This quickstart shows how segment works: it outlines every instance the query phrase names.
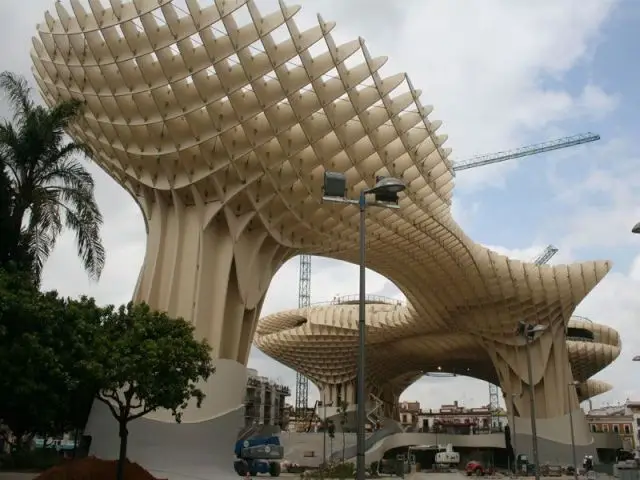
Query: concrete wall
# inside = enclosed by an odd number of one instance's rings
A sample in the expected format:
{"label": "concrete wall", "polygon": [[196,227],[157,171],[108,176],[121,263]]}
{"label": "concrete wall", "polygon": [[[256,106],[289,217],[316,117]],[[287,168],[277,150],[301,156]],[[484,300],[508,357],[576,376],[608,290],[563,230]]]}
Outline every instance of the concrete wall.
{"label": "concrete wall", "polygon": [[[237,436],[244,422],[244,406],[240,403],[246,387],[246,367],[230,360],[216,360],[216,372],[202,388],[207,395],[200,409],[191,404],[184,415],[182,423],[177,424],[168,411],[159,411],[128,423],[128,459],[140,464],[158,478],[167,478],[171,480],[183,480],[197,478],[213,478],[217,480],[238,479],[233,469],[233,451]],[[119,442],[118,426],[108,407],[100,402],[94,402],[85,431],[92,439],[89,454],[106,459],[118,458]]]}
{"label": "concrete wall", "polygon": [[[332,443],[326,435],[326,445],[324,445],[325,437],[324,433],[304,433],[284,432],[279,435],[281,444],[283,445],[285,454],[285,460],[305,466],[315,467],[322,463],[324,449],[328,460],[331,456],[331,453],[341,458],[343,439],[342,433],[336,433]],[[345,451],[349,451],[354,448],[357,442],[357,435],[354,433],[345,433],[344,439],[345,445]],[[304,452],[314,452],[314,457],[306,457]]]}
{"label": "concrete wall", "polygon": [[[561,464],[566,465],[573,464],[570,417],[573,421],[576,455],[577,462],[581,465],[584,455],[592,455],[597,458],[596,446],[594,442],[593,435],[590,431],[582,410],[572,412],[571,418],[568,414],[560,417],[538,419],[536,423],[539,461],[543,463]],[[527,454],[532,461],[533,458],[531,424],[530,418],[516,417],[514,423],[512,419],[512,439],[515,439],[514,449],[519,453]]]}

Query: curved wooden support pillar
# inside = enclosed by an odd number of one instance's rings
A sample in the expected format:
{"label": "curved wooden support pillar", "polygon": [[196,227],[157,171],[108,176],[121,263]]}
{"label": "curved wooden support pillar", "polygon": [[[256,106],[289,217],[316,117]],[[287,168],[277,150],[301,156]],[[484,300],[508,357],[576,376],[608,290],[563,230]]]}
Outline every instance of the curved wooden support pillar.
{"label": "curved wooden support pillar", "polygon": [[[566,345],[564,323],[560,318],[549,325],[548,329],[529,345],[530,351],[536,411],[536,425],[539,442],[540,461],[566,461],[571,456],[565,451],[571,444],[570,423],[572,419],[576,445],[582,446],[590,451],[593,439],[578,401],[576,389],[569,384],[573,381]],[[523,339],[518,338],[509,344],[497,341],[485,341],[484,343],[496,369],[512,424],[517,436],[516,441],[518,452],[531,454],[531,408],[530,383],[528,374],[526,345]]]}
{"label": "curved wooden support pillar", "polygon": [[245,366],[261,306],[272,277],[291,251],[275,242],[265,230],[251,225],[252,215],[237,217],[226,207],[217,202],[206,204],[197,201],[195,205],[184,205],[177,195],[168,196],[156,191],[152,199],[142,199],[148,227],[147,251],[134,298],[137,301],[145,301],[152,307],[193,322],[198,338],[204,338],[211,344],[213,357],[233,360]]}
{"label": "curved wooden support pillar", "polygon": [[[251,223],[252,217],[237,217],[228,208],[217,203],[184,205],[178,196],[155,191],[150,196],[138,199],[144,212],[148,230],[147,249],[134,297],[134,301],[145,301],[152,307],[194,323],[196,336],[209,341],[217,371],[200,388],[207,394],[200,408],[192,401],[184,411],[181,425],[176,423],[169,411],[159,410],[137,420],[131,429],[129,458],[161,472],[208,472],[231,469],[209,450],[218,448],[225,459],[242,425],[246,384],[246,363],[261,307],[272,277],[291,250],[278,244],[259,226]],[[90,453],[106,458],[116,458],[117,432],[111,414],[95,404],[85,431],[96,439]]]}
{"label": "curved wooden support pillar", "polygon": [[[579,406],[575,389],[568,387],[573,379],[567,353],[563,321],[555,321],[550,324],[547,330],[529,345],[536,407],[537,418],[551,418],[567,414],[570,409],[575,410]],[[530,381],[528,373],[526,345],[522,338],[513,338],[510,344],[499,340],[484,340],[483,342],[497,372],[501,387],[507,399],[507,404],[511,404],[511,397],[518,416],[530,416]]]}

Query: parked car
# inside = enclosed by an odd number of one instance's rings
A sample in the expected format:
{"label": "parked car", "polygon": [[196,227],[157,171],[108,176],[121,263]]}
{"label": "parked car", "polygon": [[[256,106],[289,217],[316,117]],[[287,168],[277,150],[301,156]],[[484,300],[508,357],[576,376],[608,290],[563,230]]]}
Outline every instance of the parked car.
{"label": "parked car", "polygon": [[484,466],[481,462],[472,460],[467,463],[465,469],[466,475],[469,476],[473,475],[478,476],[482,476],[493,473],[493,468],[488,468]]}

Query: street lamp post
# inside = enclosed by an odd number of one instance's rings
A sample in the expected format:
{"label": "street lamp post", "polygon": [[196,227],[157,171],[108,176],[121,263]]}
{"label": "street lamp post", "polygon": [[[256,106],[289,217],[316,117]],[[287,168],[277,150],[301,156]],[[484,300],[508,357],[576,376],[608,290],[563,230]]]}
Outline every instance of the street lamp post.
{"label": "street lamp post", "polygon": [[[569,405],[569,413],[570,429],[572,450],[572,457],[574,468],[574,479],[578,480],[578,469],[576,452],[575,439],[573,419],[572,409]],[[568,384],[569,394],[570,395],[572,391],[576,391],[579,382],[573,381]],[[569,404],[571,406],[570,397],[569,399]]]}
{"label": "street lamp post", "polygon": [[530,349],[531,343],[536,339],[538,334],[546,330],[548,326],[537,324],[531,324],[521,321],[519,325],[516,333],[524,338],[526,345],[526,356],[529,382],[531,426],[532,436],[532,451],[535,471],[534,474],[536,480],[540,480],[539,465],[539,459],[537,437],[535,392],[533,380],[533,373]]}
{"label": "street lamp post", "polygon": [[[391,177],[377,177],[375,187],[361,190],[358,200],[353,200],[346,197],[346,175],[336,172],[325,172],[323,200],[329,202],[355,204],[359,206],[360,225],[359,232],[359,308],[358,331],[357,384],[357,447],[356,480],[365,480],[365,434],[366,412],[365,363],[366,326],[365,309],[366,290],[365,265],[366,234],[365,213],[367,206],[378,206],[388,208],[398,208],[398,194],[407,187],[401,180]],[[367,201],[367,195],[375,195],[375,201],[371,202]]]}
{"label": "street lamp post", "polygon": [[326,444],[328,424],[327,419],[327,412],[326,397],[323,389],[323,403],[322,401],[323,407],[323,458],[321,474],[324,479],[324,472],[326,468],[327,464]]}
{"label": "street lamp post", "polygon": [[514,469],[514,473],[517,469],[517,461],[518,457],[517,444],[517,435],[515,415],[515,399],[523,394],[511,393],[511,408],[513,421],[512,430],[512,441],[514,453],[514,462],[515,464]]}

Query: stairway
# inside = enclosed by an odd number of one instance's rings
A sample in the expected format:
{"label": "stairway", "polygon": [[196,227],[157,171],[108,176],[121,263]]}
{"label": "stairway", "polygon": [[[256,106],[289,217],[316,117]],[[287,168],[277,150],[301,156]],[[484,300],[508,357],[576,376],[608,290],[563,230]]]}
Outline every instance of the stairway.
{"label": "stairway", "polygon": [[381,421],[383,414],[382,408],[384,404],[379,398],[372,394],[370,394],[369,397],[370,402],[374,405],[366,413],[367,419],[370,424],[372,431],[375,431],[377,426]]}
{"label": "stairway", "polygon": [[[368,405],[371,404],[372,406],[366,413],[367,420],[370,424],[372,433],[365,433],[365,451],[369,450],[379,441],[390,435],[403,432],[403,430],[399,423],[389,418],[385,418],[383,409],[384,403],[379,398],[370,393]],[[345,449],[345,461],[355,457],[357,453],[357,445],[351,445]],[[330,458],[331,460],[336,461],[342,457],[342,451],[334,451]],[[381,428],[377,430],[375,428],[379,422],[381,424]]]}

